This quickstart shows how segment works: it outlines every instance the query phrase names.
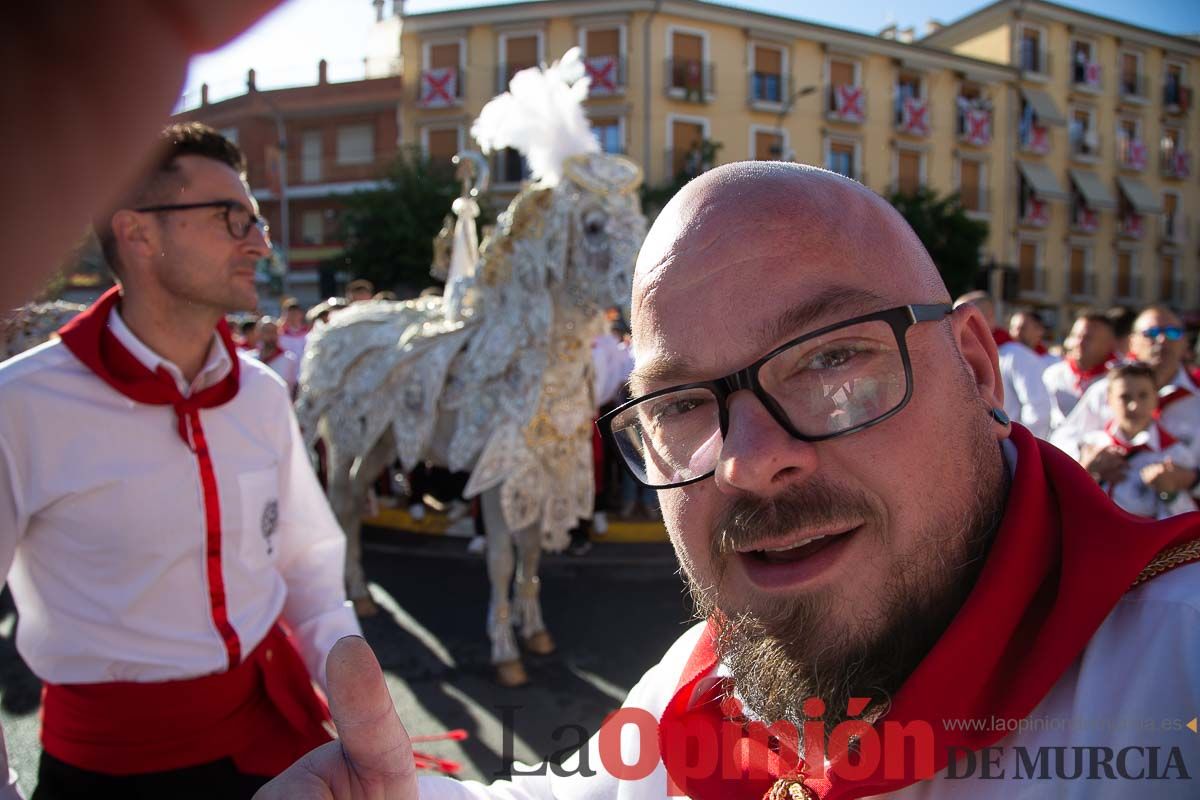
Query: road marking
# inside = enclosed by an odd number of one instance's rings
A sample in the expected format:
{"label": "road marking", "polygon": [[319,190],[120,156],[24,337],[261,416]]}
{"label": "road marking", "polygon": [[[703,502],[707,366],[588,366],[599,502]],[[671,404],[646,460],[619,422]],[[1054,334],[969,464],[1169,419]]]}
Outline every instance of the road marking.
{"label": "road marking", "polygon": [[457,665],[453,657],[441,642],[426,628],[422,625],[410,614],[384,589],[377,583],[369,583],[370,592],[379,605],[387,611],[401,628],[416,638],[448,668],[457,670]]}
{"label": "road marking", "polygon": [[592,672],[574,664],[568,663],[568,670],[572,673],[615,701],[618,705],[623,704],[628,694],[628,690],[621,687]]}

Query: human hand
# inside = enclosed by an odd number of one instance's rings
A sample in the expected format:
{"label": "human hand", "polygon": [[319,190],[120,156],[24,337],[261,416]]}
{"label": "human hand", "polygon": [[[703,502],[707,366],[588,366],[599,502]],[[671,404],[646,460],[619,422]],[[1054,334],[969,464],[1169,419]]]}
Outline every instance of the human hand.
{"label": "human hand", "polygon": [[1082,447],[1081,463],[1098,483],[1118,483],[1124,478],[1127,468],[1127,464],[1123,454],[1115,448],[1099,446],[1086,446]]}
{"label": "human hand", "polygon": [[1164,462],[1148,465],[1140,470],[1139,476],[1144,484],[1161,493],[1173,494],[1190,489],[1196,478],[1196,471],[1176,464],[1168,457]]}
{"label": "human hand", "polygon": [[327,676],[330,710],[340,738],[313,750],[263,787],[254,796],[255,800],[417,800],[418,792],[415,764],[410,740],[396,712],[379,665],[369,645],[361,637],[349,636],[336,642],[327,660]]}

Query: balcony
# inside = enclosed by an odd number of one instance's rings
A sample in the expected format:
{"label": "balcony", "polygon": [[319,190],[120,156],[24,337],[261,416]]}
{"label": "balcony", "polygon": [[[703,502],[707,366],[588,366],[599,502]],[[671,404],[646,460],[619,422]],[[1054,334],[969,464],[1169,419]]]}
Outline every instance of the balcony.
{"label": "balcony", "polygon": [[1148,150],[1144,142],[1139,139],[1128,138],[1123,136],[1118,139],[1118,161],[1121,168],[1127,170],[1141,172],[1147,167]]}
{"label": "balcony", "polygon": [[1077,61],[1072,63],[1071,78],[1072,88],[1085,92],[1094,94],[1102,92],[1102,69],[1099,63],[1092,61]]}
{"label": "balcony", "polygon": [[1071,216],[1071,228],[1072,232],[1080,234],[1093,234],[1099,229],[1099,211],[1080,203],[1073,208]]}
{"label": "balcony", "polygon": [[865,87],[856,85],[829,85],[827,91],[826,118],[832,121],[853,123],[857,124],[865,121],[867,102],[867,93]]}
{"label": "balcony", "polygon": [[715,72],[713,63],[689,59],[680,59],[672,58],[665,61],[666,72],[665,81],[667,95],[671,98],[688,102],[701,103],[711,102],[715,89]]}
{"label": "balcony", "polygon": [[1078,160],[1091,162],[1096,160],[1100,154],[1101,146],[1099,135],[1095,128],[1072,124],[1069,132],[1070,142],[1070,150],[1072,157]]}
{"label": "balcony", "polygon": [[1186,225],[1183,215],[1177,209],[1174,213],[1168,214],[1164,213],[1161,218],[1160,239],[1163,244],[1174,245],[1183,244]]}
{"label": "balcony", "polygon": [[788,76],[779,73],[751,72],[748,77],[748,103],[753,108],[774,111],[782,110],[786,101],[791,97]]}
{"label": "balcony", "polygon": [[1171,114],[1187,114],[1193,105],[1193,91],[1190,87],[1184,86],[1177,81],[1168,80],[1163,88],[1163,104],[1165,112]]}
{"label": "balcony", "polygon": [[586,75],[592,79],[589,86],[589,97],[605,97],[623,94],[627,85],[626,64],[624,57],[610,55],[585,57],[584,64]]}
{"label": "balcony", "polygon": [[1145,104],[1148,99],[1147,77],[1139,73],[1134,74],[1126,73],[1120,76],[1119,83],[1119,91],[1121,100],[1138,104]]}
{"label": "balcony", "polygon": [[1190,155],[1188,151],[1177,148],[1162,151],[1160,158],[1160,169],[1163,177],[1174,179],[1185,179],[1190,177]]}
{"label": "balcony", "polygon": [[1121,237],[1128,239],[1139,240],[1143,238],[1145,233],[1145,225],[1143,216],[1135,213],[1128,213],[1119,217],[1118,232]]}
{"label": "balcony", "polygon": [[1035,228],[1044,228],[1048,226],[1050,221],[1050,210],[1048,202],[1034,195],[1030,195],[1019,210],[1019,225]]}
{"label": "balcony", "polygon": [[895,125],[898,133],[916,137],[926,137],[930,135],[930,105],[928,100],[912,97],[897,99],[895,111]]}
{"label": "balcony", "polygon": [[417,106],[421,108],[428,109],[455,107],[461,105],[463,94],[461,75],[463,74],[461,68],[445,67],[421,71],[419,78]]}
{"label": "balcony", "polygon": [[1022,127],[1018,135],[1018,144],[1021,152],[1044,155],[1050,151],[1050,142],[1049,127],[1033,123]]}
{"label": "balcony", "polygon": [[992,136],[992,113],[990,109],[976,107],[972,107],[969,102],[960,96],[956,118],[958,142],[976,147],[984,147],[991,143]]}
{"label": "balcony", "polygon": [[1026,79],[1044,80],[1048,78],[1051,72],[1051,55],[1046,50],[1029,46],[1022,46],[1019,50],[1018,66],[1021,73],[1021,78]]}

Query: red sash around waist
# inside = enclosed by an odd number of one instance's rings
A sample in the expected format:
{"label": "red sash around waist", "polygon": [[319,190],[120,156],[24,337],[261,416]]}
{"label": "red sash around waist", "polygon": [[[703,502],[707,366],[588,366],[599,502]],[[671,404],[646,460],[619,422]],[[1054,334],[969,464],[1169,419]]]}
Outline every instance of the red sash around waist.
{"label": "red sash around waist", "polygon": [[325,723],[331,724],[327,702],[313,685],[301,657],[283,629],[277,624],[240,664],[225,672],[189,679],[149,683],[45,684],[42,702],[42,744],[47,753],[78,768],[111,775],[127,775],[172,770],[231,757],[243,773],[274,776],[313,748],[332,740]]}

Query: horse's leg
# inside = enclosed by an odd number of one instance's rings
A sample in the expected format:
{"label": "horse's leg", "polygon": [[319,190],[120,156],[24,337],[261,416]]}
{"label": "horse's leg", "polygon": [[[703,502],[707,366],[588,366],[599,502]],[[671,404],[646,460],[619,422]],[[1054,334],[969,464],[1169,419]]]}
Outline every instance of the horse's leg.
{"label": "horse's leg", "polygon": [[540,601],[540,581],[538,575],[538,568],[542,551],[540,528],[535,524],[517,532],[518,569],[514,603],[515,615],[521,626],[521,634],[528,650],[538,655],[547,655],[555,651],[555,644],[545,626]]}
{"label": "horse's leg", "polygon": [[361,616],[369,615],[376,610],[369,594],[361,561],[361,508],[358,504],[351,476],[352,458],[327,439],[326,443],[327,465],[327,492],[331,507],[346,537],[344,576],[347,595]]}
{"label": "horse's leg", "polygon": [[496,669],[497,681],[503,686],[521,686],[529,681],[521,662],[513,629],[512,607],[509,596],[515,568],[513,532],[507,526],[500,504],[500,493],[497,488],[482,493],[481,505],[486,533],[486,558],[490,589],[487,629],[491,644],[491,659]]}

